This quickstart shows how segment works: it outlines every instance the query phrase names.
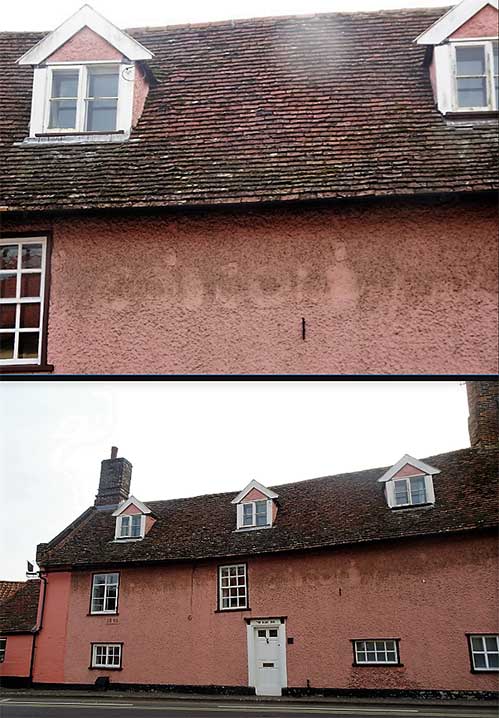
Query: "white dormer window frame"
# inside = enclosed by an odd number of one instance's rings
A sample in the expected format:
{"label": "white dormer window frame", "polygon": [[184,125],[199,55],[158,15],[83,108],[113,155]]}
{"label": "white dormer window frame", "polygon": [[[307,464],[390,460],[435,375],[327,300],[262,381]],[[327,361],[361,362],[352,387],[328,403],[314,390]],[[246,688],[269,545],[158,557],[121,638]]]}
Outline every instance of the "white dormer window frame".
{"label": "white dormer window frame", "polygon": [[146,514],[123,514],[117,517],[116,521],[115,540],[139,540],[144,538],[145,534],[146,518]]}
{"label": "white dormer window frame", "polygon": [[[418,474],[392,479],[393,487],[393,508],[407,507],[412,506],[423,506],[428,504],[434,502],[434,495],[432,479],[431,475]],[[422,491],[414,486],[418,480],[422,482]],[[406,497],[405,501],[397,500],[403,492]],[[418,493],[423,493],[423,500],[418,500]]]}
{"label": "white dormer window frame", "polygon": [[[243,501],[237,505],[237,530],[243,530],[270,528],[272,525],[272,505],[273,503],[271,499],[257,499],[250,501]],[[265,506],[265,523],[259,522],[263,513],[261,510],[263,503]]]}
{"label": "white dormer window frame", "polygon": [[[407,508],[413,510],[435,504],[435,495],[433,483],[433,477],[439,474],[440,470],[407,454],[405,454],[401,459],[384,473],[377,481],[384,484],[384,491],[388,507],[392,509]],[[421,479],[424,478],[424,484],[425,502],[414,501],[413,495],[416,491],[413,492],[411,485],[411,479]],[[403,476],[398,475],[400,471],[407,465],[414,469],[414,473],[410,473]],[[402,493],[400,489],[404,483],[405,489],[406,501],[401,502],[397,500],[397,495]],[[400,482],[399,487],[395,487],[397,482]]]}
{"label": "white dormer window frame", "polygon": [[[450,79],[451,85],[452,108],[454,112],[467,112],[471,113],[478,112],[497,111],[499,107],[499,101],[497,85],[497,78],[499,73],[498,62],[494,57],[498,51],[498,41],[494,38],[473,38],[475,39],[451,40],[449,44],[451,75]],[[482,105],[459,105],[459,79],[473,79],[482,77],[485,81],[485,92],[486,102]],[[459,52],[460,48],[483,48],[484,62],[483,73],[468,75],[459,72]]]}
{"label": "white dormer window frame", "polygon": [[[133,110],[133,98],[135,74],[135,64],[114,61],[69,62],[48,63],[44,66],[35,68],[34,75],[30,129],[30,137],[34,138],[41,135],[112,135],[118,133],[128,136],[131,130]],[[90,87],[90,79],[93,74],[105,73],[112,69],[118,73],[118,87],[117,96],[109,99],[116,100],[116,121],[113,129],[92,131],[88,129],[89,105],[92,99],[89,95]],[[54,75],[58,72],[78,72],[77,96],[71,99],[76,100],[76,119],[73,128],[50,127],[51,106],[57,99],[53,97]]]}

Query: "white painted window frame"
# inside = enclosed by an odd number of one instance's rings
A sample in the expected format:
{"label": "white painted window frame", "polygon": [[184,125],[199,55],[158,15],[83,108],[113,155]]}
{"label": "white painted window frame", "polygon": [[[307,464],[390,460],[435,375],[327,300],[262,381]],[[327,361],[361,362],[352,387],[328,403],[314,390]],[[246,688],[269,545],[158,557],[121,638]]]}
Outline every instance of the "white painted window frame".
{"label": "white painted window frame", "polygon": [[[450,42],[453,108],[455,112],[478,112],[497,111],[499,98],[496,97],[494,78],[493,47],[494,43],[493,39],[483,39],[461,40],[454,40]],[[485,71],[486,83],[487,105],[475,107],[467,107],[459,106],[458,102],[457,75],[457,55],[456,50],[460,47],[483,47],[485,50]]]}
{"label": "white painted window frame", "polygon": [[[120,668],[122,663],[122,644],[118,643],[94,643],[92,646],[92,659],[91,668]],[[118,664],[108,662],[110,655],[109,648],[118,648],[118,657],[119,659]],[[106,648],[106,663],[97,663],[97,654],[98,648]]]}
{"label": "white painted window frame", "polygon": [[[11,245],[18,245],[18,261],[16,269],[0,269],[0,275],[16,274],[16,298],[0,298],[0,304],[16,304],[16,316],[15,329],[0,329],[0,333],[6,334],[15,333],[14,358],[10,359],[0,359],[0,366],[23,365],[40,365],[43,339],[46,282],[47,236],[35,236],[31,237],[1,237],[0,246]],[[15,358],[19,352],[19,333],[29,333],[34,331],[39,331],[38,353],[36,358]],[[42,244],[42,257],[41,268],[27,269],[21,269],[22,255],[22,246],[27,244]],[[40,303],[40,317],[38,329],[34,328],[20,328],[20,318],[21,304],[33,304]],[[39,297],[21,297],[21,274],[41,274]]]}
{"label": "white painted window frame", "polygon": [[[86,114],[85,109],[89,70],[104,71],[112,67],[117,67],[119,76],[116,121],[115,131],[106,131],[91,133],[104,136],[117,132],[129,133],[132,125],[134,87],[135,79],[135,65],[114,60],[112,61],[67,62],[48,63],[44,66],[35,68],[34,73],[30,127],[30,138],[39,135],[72,135],[85,133]],[[52,75],[55,70],[74,70],[79,72],[76,128],[49,128],[50,110],[52,87]]]}
{"label": "white painted window frame", "polygon": [[[255,530],[271,528],[272,526],[272,499],[257,499],[250,501],[243,501],[237,505],[237,530]],[[257,501],[266,501],[267,514],[266,519],[267,523],[263,526],[256,526],[256,505]],[[244,505],[252,505],[252,524],[244,524]]]}
{"label": "white painted window frame", "polygon": [[[90,606],[90,615],[116,615],[118,611],[118,607],[120,587],[120,575],[116,572],[103,572],[99,573],[93,574],[92,579],[91,597]],[[116,583],[104,584],[99,584],[104,586],[104,598],[103,605],[106,606],[107,596],[107,589],[108,585],[116,586],[116,601],[114,609],[94,610],[93,606],[94,600],[94,591],[96,588],[96,580],[97,576],[116,576],[117,578]]]}
{"label": "white painted window frame", "polygon": [[[135,541],[143,539],[145,535],[146,519],[146,514],[120,514],[116,519],[115,540],[122,541]],[[140,530],[140,536],[132,536],[131,533],[122,536],[122,524],[124,518],[132,518],[135,516],[140,516],[141,521]],[[131,520],[129,525],[131,531]]]}
{"label": "white painted window frame", "polygon": [[[393,639],[376,639],[362,639],[354,640],[355,663],[362,666],[365,665],[399,665],[400,663],[398,641]],[[383,650],[378,652],[387,655],[390,650],[391,653],[395,652],[395,660],[377,660],[378,650],[375,644],[384,643]],[[375,660],[367,660],[367,643],[374,643],[374,651],[368,651],[375,654]],[[359,660],[359,654],[363,653],[366,654],[366,660]],[[387,644],[393,644],[394,648],[387,648]]]}
{"label": "white painted window frame", "polygon": [[[473,670],[477,672],[498,672],[499,668],[495,667],[490,667],[489,662],[489,654],[496,652],[492,651],[488,651],[485,644],[485,638],[495,638],[499,650],[499,634],[469,634],[469,640],[470,652]],[[475,654],[483,654],[486,662],[486,667],[477,667],[475,663]],[[473,639],[477,640],[481,640],[482,646],[482,650],[479,651],[473,648]]]}
{"label": "white painted window frame", "polygon": [[[247,609],[249,604],[248,587],[248,568],[246,563],[241,563],[239,564],[232,564],[220,565],[218,568],[218,589],[219,593],[218,600],[218,611],[228,611],[243,610]],[[237,596],[238,602],[238,606],[228,606],[224,607],[224,590],[237,589],[244,586],[245,592],[244,604],[239,602],[239,593]],[[239,581],[239,575],[237,575],[238,580],[236,586],[223,586],[224,570],[228,570],[232,568],[238,569],[242,567],[244,569],[243,576],[244,580],[241,584]],[[230,579],[230,570],[228,576]]]}
{"label": "white painted window frame", "polygon": [[[414,509],[426,507],[435,503],[435,498],[432,475],[426,474],[414,474],[406,476],[400,477],[395,477],[386,482],[385,487],[387,501],[389,508],[410,508]],[[409,502],[404,504],[399,504],[395,502],[395,481],[404,481],[408,482],[412,478],[424,478],[425,482],[425,486],[426,502],[417,504],[413,503],[409,484],[407,491]]]}
{"label": "white painted window frame", "polygon": [[7,638],[5,637],[0,637],[0,663],[2,663],[5,661],[5,657],[7,644]]}

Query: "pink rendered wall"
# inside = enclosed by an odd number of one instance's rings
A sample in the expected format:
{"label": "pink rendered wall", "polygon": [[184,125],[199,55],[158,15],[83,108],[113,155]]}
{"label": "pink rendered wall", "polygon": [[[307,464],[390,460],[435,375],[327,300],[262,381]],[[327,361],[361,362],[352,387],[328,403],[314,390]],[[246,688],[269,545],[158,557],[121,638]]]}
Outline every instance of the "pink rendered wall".
{"label": "pink rendered wall", "polygon": [[132,126],[135,127],[138,123],[142,113],[149,89],[149,84],[146,79],[144,72],[140,66],[140,64],[136,64],[135,70],[134,93],[132,115]]}
{"label": "pink rendered wall", "polygon": [[394,476],[394,478],[414,475],[419,474],[423,474],[425,473],[409,464],[405,464]]}
{"label": "pink rendered wall", "polygon": [[[499,371],[497,326],[497,223],[495,198],[470,197],[438,202],[409,200],[336,204],[312,207],[249,208],[160,212],[128,217],[77,215],[27,222],[3,219],[2,231],[53,230],[52,274],[49,317],[48,360],[58,373],[432,373],[494,373]],[[306,319],[306,341],[302,340],[302,316]]]}
{"label": "pink rendered wall", "polygon": [[140,509],[133,504],[132,504],[126,508],[121,514],[122,515],[131,515],[138,514],[142,513]]}
{"label": "pink rendered wall", "polygon": [[496,37],[498,33],[498,11],[490,5],[487,5],[466,22],[451,35],[450,39],[462,38]]}
{"label": "pink rendered wall", "polygon": [[[287,635],[294,638],[294,645],[287,646],[288,686],[305,686],[308,679],[313,687],[497,690],[498,675],[471,674],[465,632],[497,632],[498,573],[495,535],[417,540],[359,548],[346,548],[335,552],[248,559],[250,611],[217,612],[217,566],[216,562],[121,570],[118,617],[87,616],[91,583],[90,571],[72,574],[63,679],[69,683],[93,683],[97,675],[109,674],[113,682],[247,686],[246,616],[287,616]],[[402,668],[352,668],[351,638],[400,638]],[[122,671],[88,670],[91,641],[124,642]],[[47,662],[44,681],[60,681],[61,671]]]}
{"label": "pink rendered wall", "polygon": [[64,682],[64,654],[67,647],[66,642],[66,625],[69,607],[71,586],[71,575],[68,571],[59,573],[50,573],[47,577],[47,589],[42,628],[37,637],[36,642],[33,682]]}
{"label": "pink rendered wall", "polygon": [[243,498],[243,503],[249,501],[266,500],[267,498],[263,493],[258,490],[254,488]]}
{"label": "pink rendered wall", "polygon": [[31,653],[33,637],[31,634],[21,634],[17,635],[13,635],[1,636],[7,638],[5,658],[0,665],[0,677],[28,677],[30,672]]}
{"label": "pink rendered wall", "polygon": [[49,57],[48,60],[52,62],[57,61],[62,62],[67,61],[120,60],[124,58],[120,52],[101,37],[95,33],[88,27],[84,27]]}

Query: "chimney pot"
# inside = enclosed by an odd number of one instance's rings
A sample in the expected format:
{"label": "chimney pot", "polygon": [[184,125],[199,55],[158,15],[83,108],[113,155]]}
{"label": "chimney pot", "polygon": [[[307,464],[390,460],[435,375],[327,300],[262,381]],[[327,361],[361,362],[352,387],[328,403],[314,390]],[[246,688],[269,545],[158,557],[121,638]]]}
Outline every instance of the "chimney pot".
{"label": "chimney pot", "polygon": [[118,448],[114,446],[112,446],[111,449],[111,454],[110,458],[113,459],[117,458],[118,452]]}

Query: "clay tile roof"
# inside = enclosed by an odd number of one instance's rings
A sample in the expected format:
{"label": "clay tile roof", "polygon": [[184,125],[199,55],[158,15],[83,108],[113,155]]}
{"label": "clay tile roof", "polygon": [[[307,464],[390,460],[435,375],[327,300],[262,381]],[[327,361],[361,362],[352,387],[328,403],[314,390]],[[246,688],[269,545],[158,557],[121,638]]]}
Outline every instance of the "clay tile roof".
{"label": "clay tile roof", "polygon": [[497,525],[498,451],[466,449],[423,459],[442,472],[434,477],[436,501],[434,506],[395,512],[387,507],[382,486],[378,481],[388,467],[320,478],[272,487],[278,494],[278,510],[276,522],[271,530],[236,532],[236,507],[230,503],[238,492],[208,495],[182,499],[146,502],[158,519],[143,540],[124,544],[114,541],[115,520],[111,511],[91,510],[63,539],[44,546],[44,556],[37,559],[47,566],[82,566],[159,561],[222,558],[338,546],[342,545],[490,528]]}
{"label": "clay tile roof", "polygon": [[28,133],[33,69],[16,65],[16,59],[44,35],[37,33],[0,33],[0,205],[10,210],[185,205],[479,191],[497,188],[495,156],[498,140],[496,119],[450,121],[435,109],[428,69],[424,64],[425,49],[413,40],[448,9],[420,9],[256,19],[158,28],[134,29],[131,34],[155,54],[149,66],[158,82],[149,93],[143,114],[130,140],[124,143],[55,147],[17,147]]}
{"label": "clay tile roof", "polygon": [[19,588],[0,604],[0,634],[23,632],[31,632],[36,625],[40,583],[40,579],[34,579],[20,584]]}
{"label": "clay tile roof", "polygon": [[23,586],[25,582],[9,581],[0,581],[0,603],[2,603],[12,595]]}

